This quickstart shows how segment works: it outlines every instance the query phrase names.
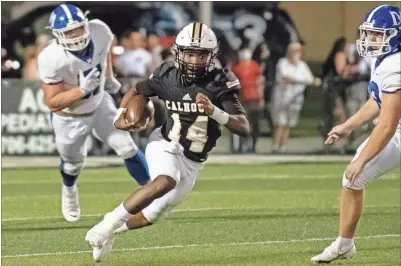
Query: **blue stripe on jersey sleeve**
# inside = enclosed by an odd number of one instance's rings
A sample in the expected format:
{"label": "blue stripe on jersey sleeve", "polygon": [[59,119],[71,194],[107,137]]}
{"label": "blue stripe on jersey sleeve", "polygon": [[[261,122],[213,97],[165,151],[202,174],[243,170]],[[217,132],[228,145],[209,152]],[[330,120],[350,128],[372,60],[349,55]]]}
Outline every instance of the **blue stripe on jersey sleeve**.
{"label": "blue stripe on jersey sleeve", "polygon": [[382,93],[387,94],[392,94],[398,91],[399,90],[401,90],[401,86],[400,88],[394,91],[389,91],[381,90]]}

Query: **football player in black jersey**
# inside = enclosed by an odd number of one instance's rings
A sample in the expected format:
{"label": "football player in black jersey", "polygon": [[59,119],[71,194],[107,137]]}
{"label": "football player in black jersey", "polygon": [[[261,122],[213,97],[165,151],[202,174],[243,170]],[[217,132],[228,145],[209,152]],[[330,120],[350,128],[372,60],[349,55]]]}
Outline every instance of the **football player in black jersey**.
{"label": "football player in black jersey", "polygon": [[149,79],[139,82],[135,89],[125,95],[118,113],[114,122],[114,126],[122,130],[134,131],[143,130],[145,126],[137,129],[134,124],[126,123],[122,114],[126,111],[125,107],[131,97],[137,94],[149,97],[157,96],[164,101],[168,111],[167,119],[161,128],[155,129],[149,139],[150,141],[146,149],[146,157],[149,167],[149,172],[152,182],[138,189],[113,211],[105,215],[104,219],[87,233],[86,239],[93,247],[93,259],[99,261],[111,251],[114,240],[118,233],[151,225],[160,218],[167,215],[173,208],[181,203],[190,193],[209,153],[215,145],[221,134],[220,125],[226,126],[233,133],[244,136],[248,135],[250,131],[248,120],[237,96],[241,84],[231,71],[214,68],[214,60],[218,52],[218,43],[214,32],[203,23],[190,23],[176,37],[175,46],[176,58],[175,62],[164,62],[153,72]]}

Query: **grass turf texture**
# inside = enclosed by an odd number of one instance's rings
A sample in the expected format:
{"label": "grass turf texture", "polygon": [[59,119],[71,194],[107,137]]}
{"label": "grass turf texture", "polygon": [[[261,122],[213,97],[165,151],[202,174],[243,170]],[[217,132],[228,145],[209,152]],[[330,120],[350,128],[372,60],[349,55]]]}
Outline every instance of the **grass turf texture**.
{"label": "grass turf texture", "polygon": [[[115,242],[115,251],[100,265],[286,265],[309,265],[310,258],[327,246],[337,234],[337,205],[342,172],[346,165],[331,164],[323,165],[304,164],[300,165],[259,165],[245,166],[227,165],[223,166],[206,165],[194,190],[187,200],[164,220],[154,226],[120,235]],[[58,265],[96,265],[91,259],[91,249],[84,241],[85,233],[101,219],[102,215],[116,207],[134,189],[135,185],[124,168],[85,169],[79,179],[79,187],[82,216],[78,223],[67,223],[61,218],[60,201],[60,178],[57,170],[2,170],[2,265]],[[357,257],[347,262],[337,260],[333,265],[398,265],[400,256],[400,188],[399,169],[370,185],[366,192],[364,215],[358,228]]]}

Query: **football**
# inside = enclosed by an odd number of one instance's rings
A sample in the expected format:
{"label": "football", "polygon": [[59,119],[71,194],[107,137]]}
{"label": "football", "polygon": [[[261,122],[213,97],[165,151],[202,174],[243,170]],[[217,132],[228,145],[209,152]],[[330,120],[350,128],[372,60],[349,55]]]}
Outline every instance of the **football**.
{"label": "football", "polygon": [[138,128],[143,126],[152,118],[154,111],[154,107],[148,97],[145,97],[141,95],[136,95],[131,98],[126,107],[127,108],[127,112],[125,114],[125,119],[126,123],[135,123],[135,127]]}

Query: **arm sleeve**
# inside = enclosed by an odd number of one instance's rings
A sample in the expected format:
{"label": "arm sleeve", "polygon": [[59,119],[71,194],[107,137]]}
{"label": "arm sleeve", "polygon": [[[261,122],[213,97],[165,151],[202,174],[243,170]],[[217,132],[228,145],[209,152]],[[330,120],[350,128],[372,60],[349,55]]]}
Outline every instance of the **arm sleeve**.
{"label": "arm sleeve", "polygon": [[221,105],[222,103],[223,110],[230,114],[235,115],[245,114],[245,111],[238,98],[237,93],[232,92],[224,94],[221,100]]}
{"label": "arm sleeve", "polygon": [[57,61],[50,59],[47,53],[44,52],[45,50],[39,54],[38,59],[38,68],[40,77],[43,82],[49,84],[55,84],[60,83],[64,80],[59,76],[58,72],[59,72],[57,65]]}
{"label": "arm sleeve", "polygon": [[244,108],[242,106],[239,100],[238,95],[239,92],[241,88],[240,82],[233,72],[229,71],[226,74],[225,79],[225,83],[222,91],[219,95],[219,99],[220,99],[223,110],[232,115],[245,114]]}
{"label": "arm sleeve", "polygon": [[103,33],[103,37],[105,38],[105,42],[107,45],[108,50],[110,50],[111,45],[114,38],[114,34],[112,32],[110,28],[107,24],[102,21],[98,19],[93,19],[95,20],[91,20],[90,23],[96,25],[95,27],[98,27]]}
{"label": "arm sleeve", "polygon": [[136,84],[136,89],[138,93],[139,94],[148,97],[158,96],[158,92],[162,87],[161,77],[159,76],[162,66],[161,64],[159,67],[155,69],[148,79],[141,81]]}
{"label": "arm sleeve", "polygon": [[382,87],[381,89],[382,93],[393,93],[399,90],[401,90],[401,71],[399,70],[396,71],[398,72],[394,72],[384,76],[382,82]]}
{"label": "arm sleeve", "polygon": [[224,78],[223,79],[224,81],[222,93],[223,94],[227,92],[233,92],[237,93],[240,91],[241,87],[239,79],[236,76],[232,71],[227,71]]}

